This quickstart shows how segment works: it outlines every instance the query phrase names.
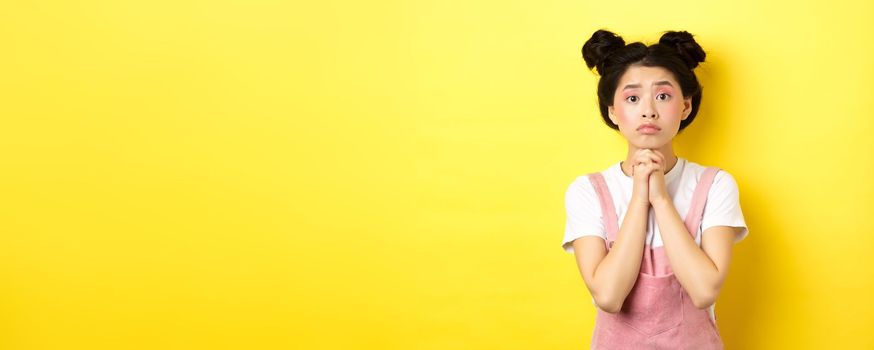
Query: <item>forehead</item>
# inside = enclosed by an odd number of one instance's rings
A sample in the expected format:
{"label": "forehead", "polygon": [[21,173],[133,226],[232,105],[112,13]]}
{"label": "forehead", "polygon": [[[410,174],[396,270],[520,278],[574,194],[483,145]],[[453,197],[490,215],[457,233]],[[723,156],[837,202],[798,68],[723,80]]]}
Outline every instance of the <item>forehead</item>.
{"label": "forehead", "polygon": [[651,67],[636,65],[631,65],[625,72],[620,79],[617,85],[617,89],[620,90],[627,84],[640,84],[644,87],[648,87],[652,86],[652,83],[658,81],[668,81],[675,87],[679,86],[673,74],[667,69],[660,67]]}

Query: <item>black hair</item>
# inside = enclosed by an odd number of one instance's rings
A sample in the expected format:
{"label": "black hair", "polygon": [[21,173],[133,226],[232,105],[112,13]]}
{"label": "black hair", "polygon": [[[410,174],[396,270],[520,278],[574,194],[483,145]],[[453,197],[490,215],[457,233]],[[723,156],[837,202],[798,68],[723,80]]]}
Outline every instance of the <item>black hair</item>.
{"label": "black hair", "polygon": [[698,111],[702,95],[702,89],[693,70],[701,62],[705,60],[705,53],[699,44],[693,39],[693,35],[685,31],[665,31],[658,42],[648,46],[638,41],[627,45],[621,37],[607,30],[598,29],[582,47],[582,55],[589,69],[596,68],[601,77],[598,84],[598,96],[600,112],[605,123],[614,130],[619,130],[618,125],[613,124],[608,115],[608,107],[613,105],[613,100],[619,80],[629,67],[634,64],[650,67],[661,67],[671,72],[678,81],[684,98],[691,97],[692,110],[688,117],[680,123],[679,130],[681,131],[693,121]]}

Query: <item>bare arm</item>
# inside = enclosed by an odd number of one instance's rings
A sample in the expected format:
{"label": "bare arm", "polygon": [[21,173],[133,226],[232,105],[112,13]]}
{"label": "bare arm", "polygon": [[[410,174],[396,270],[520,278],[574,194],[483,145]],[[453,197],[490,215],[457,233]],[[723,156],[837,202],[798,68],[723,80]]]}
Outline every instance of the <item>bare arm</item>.
{"label": "bare arm", "polygon": [[691,298],[694,305],[702,309],[709,307],[715,302],[728,271],[734,239],[743,228],[724,226],[716,226],[708,228],[702,235],[702,243],[700,249],[690,234],[672,202],[668,200],[659,200],[653,202],[656,219],[665,248],[666,254],[676,277]]}
{"label": "bare arm", "polygon": [[583,237],[574,241],[573,245],[580,272],[595,302],[601,310],[612,313],[619,312],[625,300],[635,283],[639,275],[651,204],[649,193],[649,175],[660,169],[660,165],[652,160],[657,156],[650,149],[638,149],[630,161],[633,185],[631,199],[615,241],[608,253],[603,240],[599,237]]}
{"label": "bare arm", "polygon": [[638,277],[643,251],[650,205],[647,199],[639,199],[633,197],[612,247],[608,253],[603,239],[599,237],[586,236],[575,240],[573,244],[578,267],[589,291],[598,307],[606,312],[615,313],[619,311]]}

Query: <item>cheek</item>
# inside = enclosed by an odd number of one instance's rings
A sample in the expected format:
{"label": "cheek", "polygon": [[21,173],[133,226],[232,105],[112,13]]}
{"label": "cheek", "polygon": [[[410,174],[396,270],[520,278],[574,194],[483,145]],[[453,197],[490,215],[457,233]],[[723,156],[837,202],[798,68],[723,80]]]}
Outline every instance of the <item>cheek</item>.
{"label": "cheek", "polygon": [[615,113],[621,124],[627,123],[632,120],[635,113],[633,109],[627,107],[621,104],[618,104],[614,106]]}
{"label": "cheek", "polygon": [[660,109],[660,114],[664,116],[679,116],[683,106],[682,107],[682,102],[678,103],[674,103],[666,104],[661,108]]}

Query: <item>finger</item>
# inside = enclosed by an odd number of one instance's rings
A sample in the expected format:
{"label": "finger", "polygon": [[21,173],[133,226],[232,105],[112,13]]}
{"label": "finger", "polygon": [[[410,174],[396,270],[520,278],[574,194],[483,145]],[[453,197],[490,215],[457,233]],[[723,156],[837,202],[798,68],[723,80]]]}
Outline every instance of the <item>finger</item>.
{"label": "finger", "polygon": [[657,162],[657,157],[652,153],[643,153],[634,158],[637,163],[644,163]]}
{"label": "finger", "polygon": [[658,150],[654,150],[653,153],[658,159],[657,163],[661,164],[665,164],[666,160],[666,159],[663,154],[659,151]]}
{"label": "finger", "polygon": [[665,160],[665,158],[663,154],[659,151],[657,150],[652,150],[651,154],[652,154],[657,163],[664,164]]}
{"label": "finger", "polygon": [[652,162],[641,162],[636,165],[637,171],[647,172],[652,171]]}
{"label": "finger", "polygon": [[650,158],[654,157],[654,153],[651,150],[647,149],[641,149],[635,153],[634,158]]}
{"label": "finger", "polygon": [[632,166],[632,174],[635,175],[639,175],[643,173],[645,173],[646,170],[643,163],[639,163]]}
{"label": "finger", "polygon": [[649,149],[639,149],[635,154],[636,157],[639,157],[646,156],[652,153],[653,152]]}
{"label": "finger", "polygon": [[652,172],[654,168],[653,163],[649,162],[647,163],[642,163],[636,166],[636,168],[635,172],[639,172],[642,174],[648,174]]}
{"label": "finger", "polygon": [[635,158],[642,157],[651,157],[651,156],[653,153],[651,149],[647,149],[643,148],[637,150],[634,155]]}

